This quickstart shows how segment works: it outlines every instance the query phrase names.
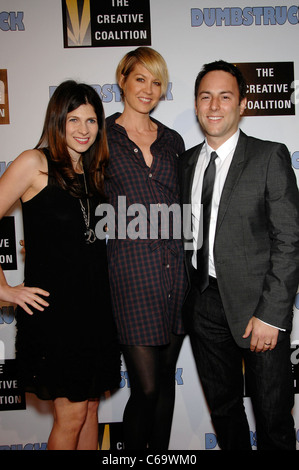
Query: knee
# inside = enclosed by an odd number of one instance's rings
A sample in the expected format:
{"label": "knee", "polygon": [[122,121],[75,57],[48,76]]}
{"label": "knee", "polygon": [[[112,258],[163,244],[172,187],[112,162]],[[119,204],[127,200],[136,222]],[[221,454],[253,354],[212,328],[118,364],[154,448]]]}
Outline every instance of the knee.
{"label": "knee", "polygon": [[68,418],[68,422],[65,422],[65,426],[69,427],[69,431],[71,431],[80,432],[85,422],[87,415],[88,407],[86,406],[79,406],[75,412],[75,410],[71,413],[70,413]]}
{"label": "knee", "polygon": [[154,383],[150,383],[143,386],[143,387],[138,390],[138,395],[141,396],[145,404],[150,404],[154,403],[157,399],[159,392],[159,388]]}
{"label": "knee", "polygon": [[60,407],[55,410],[54,418],[56,425],[63,429],[65,433],[72,433],[74,432],[79,433],[86,419],[88,411],[88,402],[81,402],[79,403],[73,403],[70,407],[69,405]]}

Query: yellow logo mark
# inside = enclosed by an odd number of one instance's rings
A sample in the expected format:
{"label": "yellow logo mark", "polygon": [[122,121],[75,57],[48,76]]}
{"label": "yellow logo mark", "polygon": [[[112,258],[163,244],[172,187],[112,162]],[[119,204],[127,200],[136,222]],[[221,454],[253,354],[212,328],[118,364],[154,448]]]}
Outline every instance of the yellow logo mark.
{"label": "yellow logo mark", "polygon": [[68,12],[67,33],[69,45],[74,45],[78,46],[85,45],[91,45],[90,32],[88,36],[87,31],[91,29],[89,29],[90,23],[90,0],[84,0],[82,10],[81,17],[79,17],[78,3],[77,0],[66,0],[66,4]]}
{"label": "yellow logo mark", "polygon": [[110,429],[109,425],[106,424],[104,430],[104,432],[102,441],[101,450],[110,450]]}

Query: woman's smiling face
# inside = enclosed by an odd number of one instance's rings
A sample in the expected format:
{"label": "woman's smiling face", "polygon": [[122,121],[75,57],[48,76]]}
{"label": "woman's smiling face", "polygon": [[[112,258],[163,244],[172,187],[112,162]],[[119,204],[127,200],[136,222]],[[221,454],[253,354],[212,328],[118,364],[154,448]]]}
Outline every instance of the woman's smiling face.
{"label": "woman's smiling face", "polygon": [[78,160],[82,153],[86,152],[95,141],[98,133],[98,123],[96,114],[92,105],[88,104],[84,104],[67,114],[66,125],[66,141],[68,150],[73,160]]}
{"label": "woman's smiling face", "polygon": [[135,111],[140,113],[147,114],[157,105],[161,97],[161,82],[149,72],[144,66],[139,63],[137,63],[126,79],[123,75],[119,84],[123,91],[125,105]]}

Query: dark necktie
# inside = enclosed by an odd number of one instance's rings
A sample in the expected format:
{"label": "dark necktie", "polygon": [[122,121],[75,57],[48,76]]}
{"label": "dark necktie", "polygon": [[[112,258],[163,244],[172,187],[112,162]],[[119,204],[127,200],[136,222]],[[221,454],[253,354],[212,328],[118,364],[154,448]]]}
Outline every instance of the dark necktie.
{"label": "dark necktie", "polygon": [[216,167],[215,166],[215,161],[218,156],[216,152],[212,152],[210,156],[210,161],[205,171],[203,181],[201,204],[202,204],[202,241],[203,239],[202,247],[197,252],[197,271],[199,282],[200,291],[202,292],[209,286],[209,274],[208,270],[209,256],[209,231],[211,208],[212,197],[215,178]]}

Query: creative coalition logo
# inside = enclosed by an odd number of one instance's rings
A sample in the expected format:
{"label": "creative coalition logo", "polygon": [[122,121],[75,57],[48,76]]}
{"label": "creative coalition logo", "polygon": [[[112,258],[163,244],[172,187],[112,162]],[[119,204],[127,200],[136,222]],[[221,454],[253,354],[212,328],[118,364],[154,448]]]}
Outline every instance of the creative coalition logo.
{"label": "creative coalition logo", "polygon": [[64,36],[64,48],[77,47],[101,47],[124,46],[151,45],[150,7],[149,0],[101,0],[100,2],[96,0],[62,0],[62,5]]}
{"label": "creative coalition logo", "polygon": [[285,115],[295,115],[296,93],[297,95],[296,85],[294,78],[294,62],[264,62],[262,63],[237,63],[235,64],[241,71],[246,78],[247,86],[247,105],[243,116],[262,116]]}
{"label": "creative coalition logo", "polygon": [[22,388],[20,388],[18,383],[17,376],[17,370],[16,361],[13,359],[3,361],[0,365],[0,411],[15,410],[21,410],[26,409],[25,394]]}
{"label": "creative coalition logo", "polygon": [[0,263],[3,270],[17,270],[16,242],[15,231],[15,224],[13,216],[6,216],[1,219],[0,224]]}
{"label": "creative coalition logo", "polygon": [[246,26],[279,25],[283,25],[287,23],[294,25],[298,24],[299,20],[299,7],[294,5],[290,6],[291,7],[283,6],[247,7],[243,9],[239,7],[213,8],[191,8],[191,27],[198,27],[205,25],[209,27],[216,26]]}

